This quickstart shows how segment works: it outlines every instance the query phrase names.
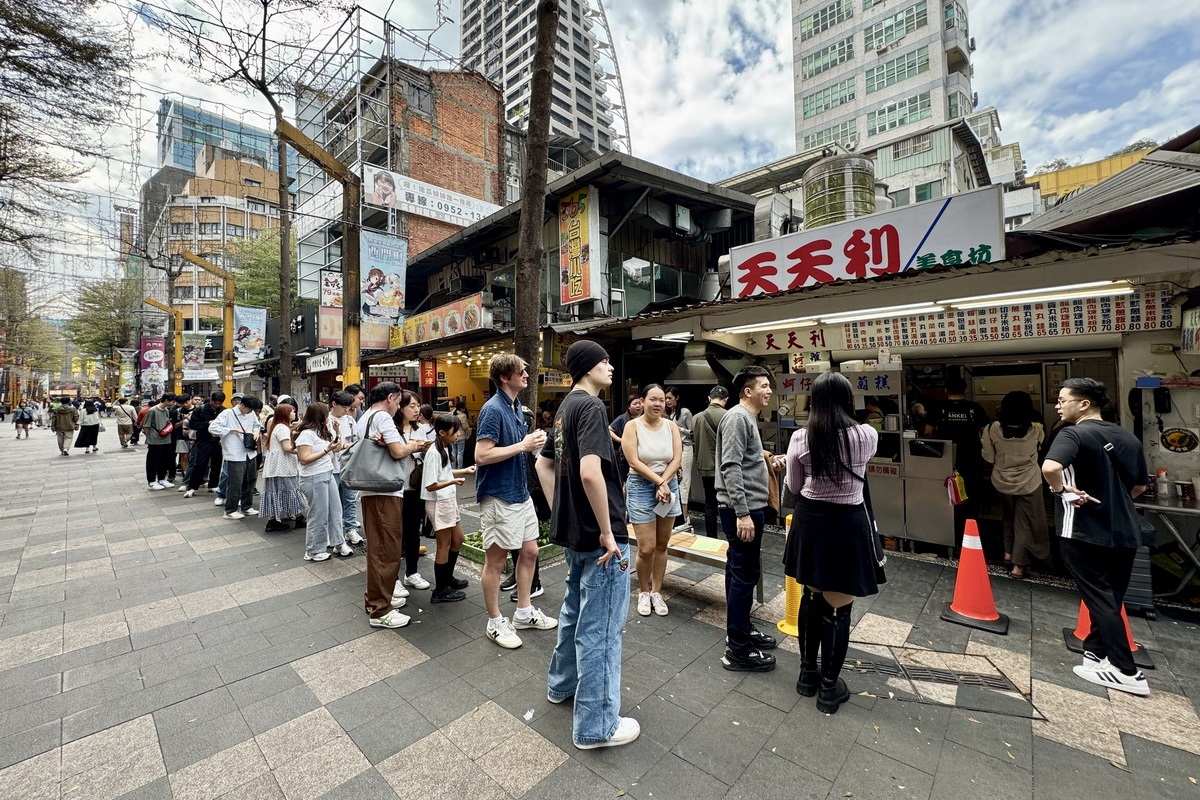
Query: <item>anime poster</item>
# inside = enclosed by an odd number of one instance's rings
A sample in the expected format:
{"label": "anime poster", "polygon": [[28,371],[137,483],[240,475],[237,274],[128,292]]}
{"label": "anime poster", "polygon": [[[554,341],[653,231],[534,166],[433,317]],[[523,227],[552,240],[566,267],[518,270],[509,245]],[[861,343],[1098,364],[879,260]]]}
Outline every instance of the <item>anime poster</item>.
{"label": "anime poster", "polygon": [[155,400],[163,393],[167,374],[165,366],[165,340],[161,337],[142,337],[141,342],[141,350],[140,363],[142,392]]}
{"label": "anime poster", "polygon": [[265,348],[265,336],[267,317],[267,309],[234,305],[234,337],[233,350],[235,363],[239,364],[258,359],[263,357]]}
{"label": "anime poster", "polygon": [[360,242],[360,260],[362,320],[363,324],[396,325],[403,316],[405,286],[407,266],[407,241],[401,238],[376,231],[362,230]]}

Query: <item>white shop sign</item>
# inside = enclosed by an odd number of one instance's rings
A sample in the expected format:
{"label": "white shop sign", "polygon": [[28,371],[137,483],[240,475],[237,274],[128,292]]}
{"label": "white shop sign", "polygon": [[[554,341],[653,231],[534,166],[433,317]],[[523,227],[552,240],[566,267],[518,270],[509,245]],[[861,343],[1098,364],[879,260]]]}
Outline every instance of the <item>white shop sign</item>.
{"label": "white shop sign", "polygon": [[329,371],[338,369],[338,353],[341,351],[333,350],[311,356],[306,359],[306,372],[313,373]]}
{"label": "white shop sign", "polygon": [[500,210],[499,206],[372,165],[363,164],[363,195],[365,204],[406,212],[464,227],[468,226]]}

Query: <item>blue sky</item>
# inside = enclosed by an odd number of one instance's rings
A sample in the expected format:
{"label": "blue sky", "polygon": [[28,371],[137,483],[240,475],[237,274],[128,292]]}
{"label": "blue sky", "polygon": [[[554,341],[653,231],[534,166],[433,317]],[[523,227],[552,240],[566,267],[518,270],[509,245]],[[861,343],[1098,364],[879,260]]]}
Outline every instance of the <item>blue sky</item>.
{"label": "blue sky", "polygon": [[[1019,141],[1029,170],[1054,157],[1077,163],[1096,160],[1134,140],[1147,136],[1163,141],[1200,123],[1200,3],[1190,0],[977,0],[965,3],[976,41],[974,86],[982,106],[997,106],[1005,142]],[[621,63],[636,155],[710,181],[728,176],[795,151],[792,67],[791,0],[606,0],[605,5]]]}

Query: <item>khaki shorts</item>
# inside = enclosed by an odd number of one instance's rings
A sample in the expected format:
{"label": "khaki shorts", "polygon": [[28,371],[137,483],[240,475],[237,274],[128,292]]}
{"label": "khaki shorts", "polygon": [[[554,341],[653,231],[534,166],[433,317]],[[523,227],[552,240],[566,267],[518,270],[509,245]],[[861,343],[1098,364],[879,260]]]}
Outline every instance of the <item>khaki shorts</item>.
{"label": "khaki shorts", "polygon": [[488,496],[481,503],[481,521],[483,536],[483,543],[485,551],[493,545],[506,550],[520,549],[525,541],[536,540],[539,534],[539,528],[536,509],[531,498],[521,503],[508,503],[493,496]]}
{"label": "khaki shorts", "polygon": [[453,498],[438,500],[425,500],[425,507],[426,513],[431,522],[435,532],[452,528],[461,521],[457,500]]}

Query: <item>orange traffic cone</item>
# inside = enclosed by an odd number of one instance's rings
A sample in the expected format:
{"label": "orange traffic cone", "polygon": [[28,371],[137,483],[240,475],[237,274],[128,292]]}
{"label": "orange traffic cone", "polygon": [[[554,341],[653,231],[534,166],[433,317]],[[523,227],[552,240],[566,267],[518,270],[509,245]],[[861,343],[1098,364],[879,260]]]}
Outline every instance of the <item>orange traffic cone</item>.
{"label": "orange traffic cone", "polygon": [[[1064,641],[1068,649],[1073,652],[1080,653],[1084,652],[1084,641],[1090,633],[1091,627],[1090,614],[1085,604],[1081,601],[1076,628],[1063,628]],[[1137,666],[1144,669],[1154,669],[1155,665],[1145,647],[1135,641],[1125,608],[1122,603],[1121,616],[1124,623],[1128,644]]]}
{"label": "orange traffic cone", "polygon": [[953,601],[945,609],[939,617],[943,620],[1002,635],[1008,634],[1009,618],[997,612],[986,566],[976,520],[966,520]]}

